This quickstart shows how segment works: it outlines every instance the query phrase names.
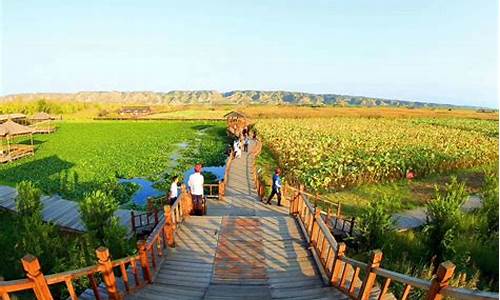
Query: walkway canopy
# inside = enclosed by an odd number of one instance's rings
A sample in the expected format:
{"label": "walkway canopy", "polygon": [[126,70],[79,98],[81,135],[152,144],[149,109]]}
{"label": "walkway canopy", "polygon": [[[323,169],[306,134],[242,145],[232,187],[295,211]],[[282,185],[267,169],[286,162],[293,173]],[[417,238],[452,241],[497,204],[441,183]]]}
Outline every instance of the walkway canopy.
{"label": "walkway canopy", "polygon": [[[14,160],[18,159],[27,155],[34,155],[34,150],[32,134],[33,134],[33,129],[27,126],[22,125],[15,122],[11,120],[8,120],[0,125],[0,163],[8,162]],[[24,136],[30,136],[30,145],[22,144],[16,144],[15,141],[17,137],[21,137]]]}

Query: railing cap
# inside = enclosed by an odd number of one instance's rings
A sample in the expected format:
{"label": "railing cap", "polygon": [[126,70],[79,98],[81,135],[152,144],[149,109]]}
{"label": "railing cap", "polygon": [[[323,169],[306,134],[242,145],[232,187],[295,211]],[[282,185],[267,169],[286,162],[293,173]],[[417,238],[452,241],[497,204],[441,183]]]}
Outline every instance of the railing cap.
{"label": "railing cap", "polygon": [[40,271],[41,267],[37,258],[37,257],[34,256],[30,254],[26,254],[22,259],[22,264],[24,269],[28,274],[32,275],[36,275],[41,272]]}
{"label": "railing cap", "polygon": [[101,262],[105,262],[109,260],[109,252],[108,248],[101,246],[96,249],[96,255],[100,263]]}
{"label": "railing cap", "polygon": [[441,282],[448,281],[453,275],[456,266],[450,261],[446,261],[441,263],[438,267],[438,269],[436,275],[437,279]]}

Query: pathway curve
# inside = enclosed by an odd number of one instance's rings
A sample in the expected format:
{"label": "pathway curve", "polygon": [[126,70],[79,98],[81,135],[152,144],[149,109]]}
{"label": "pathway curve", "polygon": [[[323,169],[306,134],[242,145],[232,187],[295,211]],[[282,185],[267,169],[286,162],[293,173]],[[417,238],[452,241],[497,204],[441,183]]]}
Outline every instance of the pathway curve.
{"label": "pathway curve", "polygon": [[224,200],[209,200],[207,216],[188,218],[176,232],[176,247],[170,250],[153,283],[130,296],[131,299],[298,299],[349,299],[346,295],[335,289],[324,284],[317,269],[307,245],[295,220],[288,215],[287,208],[267,205],[260,202],[256,193],[251,170],[254,158],[247,153],[243,153],[241,158],[234,160],[231,165]]}

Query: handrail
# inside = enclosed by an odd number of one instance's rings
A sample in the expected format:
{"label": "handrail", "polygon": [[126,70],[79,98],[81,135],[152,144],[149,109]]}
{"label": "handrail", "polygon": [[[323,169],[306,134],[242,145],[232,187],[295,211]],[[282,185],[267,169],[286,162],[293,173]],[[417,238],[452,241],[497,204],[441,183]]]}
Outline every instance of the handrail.
{"label": "handrail", "polygon": [[[370,262],[366,263],[345,256],[346,247],[345,243],[338,243],[329,230],[321,214],[321,209],[312,205],[303,189],[290,187],[290,191],[295,191],[294,195],[290,195],[290,214],[295,215],[310,244],[313,255],[323,274],[326,274],[330,285],[337,287],[352,298],[366,300],[374,296],[380,299],[393,297],[390,286],[394,281],[404,285],[400,299],[407,299],[415,288],[424,291],[428,300],[439,299],[445,296],[466,300],[498,299],[499,295],[495,293],[459,288],[449,287],[448,282],[453,276],[455,265],[448,261],[440,264],[433,280],[426,280],[381,268],[382,254],[380,250],[372,251]],[[377,276],[383,279],[383,285],[378,288]]]}
{"label": "handrail", "polygon": [[5,294],[12,293],[20,291],[32,289],[34,287],[34,283],[28,279],[19,279],[15,280],[5,281],[0,281],[0,296],[4,296]]}
{"label": "handrail", "polygon": [[[30,255],[23,257],[22,262],[28,278],[8,281],[0,281],[0,296],[2,300],[10,299],[9,294],[19,292],[33,290],[36,299],[53,299],[49,286],[64,283],[70,295],[70,299],[77,300],[78,296],[72,282],[86,276],[91,284],[91,291],[96,299],[101,298],[97,274],[102,275],[104,285],[109,299],[121,299],[123,293],[130,293],[146,284],[151,283],[159,270],[159,266],[165,257],[164,253],[167,247],[175,247],[175,239],[174,235],[177,227],[189,216],[192,210],[192,202],[191,197],[183,187],[180,195],[172,206],[165,206],[165,219],[158,223],[146,241],[137,242],[138,254],[114,260],[111,260],[108,249],[101,247],[96,250],[98,264],[74,270],[51,274],[46,276],[41,272],[41,268],[37,258]],[[125,290],[118,290],[117,279],[122,281]],[[135,287],[129,282],[129,277],[134,277]],[[114,268],[118,268],[120,276],[115,276]],[[139,272],[138,268],[142,269],[142,273]]]}

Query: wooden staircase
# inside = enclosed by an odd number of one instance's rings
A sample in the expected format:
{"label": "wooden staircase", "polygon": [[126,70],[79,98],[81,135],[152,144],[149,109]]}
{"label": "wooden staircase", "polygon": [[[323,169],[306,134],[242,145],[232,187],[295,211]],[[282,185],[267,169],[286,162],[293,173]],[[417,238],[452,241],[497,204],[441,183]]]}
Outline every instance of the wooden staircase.
{"label": "wooden staircase", "polygon": [[337,289],[324,284],[316,267],[298,226],[293,218],[288,216],[258,217],[214,216],[188,218],[179,230],[176,239],[176,247],[169,253],[153,283],[140,290],[128,299],[305,299],[349,299]]}

